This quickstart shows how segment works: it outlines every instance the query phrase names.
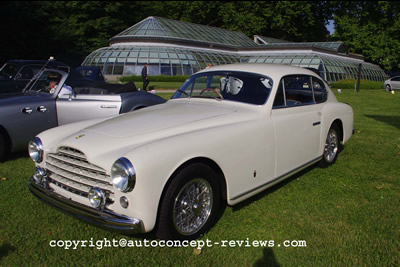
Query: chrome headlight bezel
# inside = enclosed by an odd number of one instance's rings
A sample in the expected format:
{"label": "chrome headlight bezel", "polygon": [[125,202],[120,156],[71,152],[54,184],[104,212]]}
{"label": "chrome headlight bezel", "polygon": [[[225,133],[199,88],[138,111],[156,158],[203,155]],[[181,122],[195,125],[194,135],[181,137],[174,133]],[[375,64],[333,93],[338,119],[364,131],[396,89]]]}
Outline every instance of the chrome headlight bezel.
{"label": "chrome headlight bezel", "polygon": [[135,185],[136,179],[136,173],[134,168],[132,164],[127,158],[123,157],[120,157],[112,166],[111,171],[112,182],[114,186],[118,190],[122,192],[128,192],[132,191]]}
{"label": "chrome headlight bezel", "polygon": [[92,188],[91,188],[88,193],[88,197],[89,201],[94,208],[98,209],[102,209],[105,205],[106,200],[106,196],[104,192],[100,189],[96,187]]}
{"label": "chrome headlight bezel", "polygon": [[43,145],[41,140],[39,137],[35,137],[34,139],[29,142],[28,148],[29,154],[31,158],[34,162],[38,163],[42,162],[43,158]]}

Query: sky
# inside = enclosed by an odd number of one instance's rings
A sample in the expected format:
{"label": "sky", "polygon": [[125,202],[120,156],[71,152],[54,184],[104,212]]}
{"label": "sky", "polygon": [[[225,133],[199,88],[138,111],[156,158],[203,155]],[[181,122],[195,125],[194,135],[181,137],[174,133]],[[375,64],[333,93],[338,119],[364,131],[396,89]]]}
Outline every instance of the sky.
{"label": "sky", "polygon": [[328,30],[330,33],[331,36],[334,32],[334,22],[333,20],[329,20],[329,22],[327,26],[326,26]]}

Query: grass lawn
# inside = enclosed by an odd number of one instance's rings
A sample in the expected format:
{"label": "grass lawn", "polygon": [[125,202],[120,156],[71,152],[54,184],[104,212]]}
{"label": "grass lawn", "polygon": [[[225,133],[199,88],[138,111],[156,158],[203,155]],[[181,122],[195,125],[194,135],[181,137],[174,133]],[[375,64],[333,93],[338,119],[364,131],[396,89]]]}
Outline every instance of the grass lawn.
{"label": "grass lawn", "polygon": [[[151,266],[155,265],[224,266],[359,266],[400,266],[400,91],[393,95],[380,90],[362,90],[358,94],[351,90],[342,90],[341,94],[336,93],[338,100],[351,104],[355,113],[355,134],[345,146],[335,165],[327,169],[312,167],[268,190],[234,207],[226,207],[218,222],[201,240],[212,242],[213,247],[205,247],[200,251],[190,247],[171,248],[165,247],[107,247],[100,249],[100,242],[124,239],[131,241],[155,240],[151,234],[128,237],[91,226],[66,215],[36,199],[28,190],[28,181],[33,172],[34,164],[24,153],[12,155],[11,159],[0,164],[0,266],[38,265],[94,265],[109,266],[132,265]],[[96,247],[61,248],[49,246],[52,240],[86,240]],[[253,240],[273,240],[273,247],[251,247]],[[240,245],[236,242],[236,247],[216,245],[215,241],[221,243],[225,241],[245,241]],[[285,247],[285,240],[296,241],[297,247]]]}

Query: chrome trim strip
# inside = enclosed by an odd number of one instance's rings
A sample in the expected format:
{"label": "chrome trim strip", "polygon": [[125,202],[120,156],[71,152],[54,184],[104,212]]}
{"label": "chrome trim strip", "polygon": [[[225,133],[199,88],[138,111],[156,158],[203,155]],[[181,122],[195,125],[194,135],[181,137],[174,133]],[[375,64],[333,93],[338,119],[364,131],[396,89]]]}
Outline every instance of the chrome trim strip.
{"label": "chrome trim strip", "polygon": [[241,193],[234,197],[229,200],[233,201],[261,188],[266,187],[265,190],[267,187],[267,186],[273,183],[276,183],[287,178],[300,171],[308,167],[322,159],[322,156],[320,156],[315,159],[309,162],[304,164],[297,168],[272,180],[265,183],[247,191],[243,193]]}
{"label": "chrome trim strip", "polygon": [[61,196],[55,193],[45,189],[34,182],[32,177],[28,186],[31,193],[41,200],[50,205],[55,207],[65,213],[73,216],[85,222],[107,230],[113,231],[124,234],[143,233],[145,232],[144,226],[141,220],[117,214],[107,210],[105,211],[101,211],[81,204]]}

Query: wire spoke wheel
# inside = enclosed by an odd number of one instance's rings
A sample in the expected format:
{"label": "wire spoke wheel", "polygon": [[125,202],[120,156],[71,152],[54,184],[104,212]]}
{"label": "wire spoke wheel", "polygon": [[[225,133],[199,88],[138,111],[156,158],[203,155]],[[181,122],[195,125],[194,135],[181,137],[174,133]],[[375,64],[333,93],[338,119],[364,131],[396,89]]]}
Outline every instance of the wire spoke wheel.
{"label": "wire spoke wheel", "polygon": [[194,234],[203,227],[203,226],[207,221],[211,213],[213,204],[213,194],[211,185],[205,180],[200,178],[189,181],[180,191],[175,199],[173,210],[173,217],[175,229],[183,235],[190,235]]}
{"label": "wire spoke wheel", "polygon": [[325,145],[324,154],[325,160],[329,163],[333,162],[338,152],[339,143],[337,133],[335,129],[333,128],[332,127],[329,131]]}

